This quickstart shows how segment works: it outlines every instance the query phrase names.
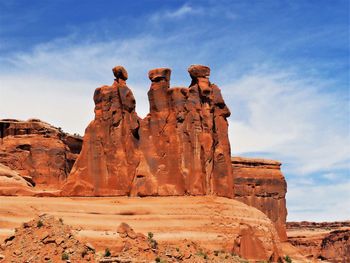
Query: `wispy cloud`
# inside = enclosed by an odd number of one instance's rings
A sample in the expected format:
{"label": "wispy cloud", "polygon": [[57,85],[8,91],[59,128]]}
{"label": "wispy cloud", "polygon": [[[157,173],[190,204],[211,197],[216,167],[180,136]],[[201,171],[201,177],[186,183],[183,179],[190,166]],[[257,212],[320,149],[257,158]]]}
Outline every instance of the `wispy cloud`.
{"label": "wispy cloud", "polygon": [[347,183],[327,185],[319,185],[315,183],[311,185],[303,185],[298,182],[297,184],[290,184],[288,190],[287,196],[288,200],[288,221],[302,221],[306,219],[312,221],[330,221],[349,220],[350,212],[349,199],[350,201],[350,194],[349,190],[350,186],[349,180]]}
{"label": "wispy cloud", "polygon": [[333,85],[322,80],[309,80],[302,76],[282,71],[274,74],[261,72],[247,74],[237,81],[224,87],[224,91],[229,99],[232,106],[233,116],[231,120],[230,130],[231,140],[235,154],[248,154],[252,152],[270,152],[273,156],[289,163],[288,172],[301,175],[328,170],[345,168],[349,169],[350,155],[350,150],[347,146],[350,139],[348,127],[344,125],[349,119],[348,100],[335,93],[323,91]]}
{"label": "wispy cloud", "polygon": [[155,22],[159,22],[162,20],[175,19],[179,19],[189,15],[200,14],[202,13],[202,9],[201,8],[197,8],[195,9],[191,6],[189,4],[185,4],[183,5],[177,9],[171,10],[162,10],[155,13],[150,16],[150,21]]}

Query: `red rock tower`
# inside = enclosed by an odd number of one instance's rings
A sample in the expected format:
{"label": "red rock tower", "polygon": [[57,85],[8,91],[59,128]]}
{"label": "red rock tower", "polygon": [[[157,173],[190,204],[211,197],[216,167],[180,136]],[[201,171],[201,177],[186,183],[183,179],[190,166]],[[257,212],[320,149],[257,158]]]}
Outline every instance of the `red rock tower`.
{"label": "red rock tower", "polygon": [[150,104],[150,112],[144,119],[140,119],[135,112],[135,100],[131,91],[126,85],[127,73],[123,67],[118,66],[113,69],[115,80],[112,86],[106,86],[96,89],[94,97],[95,105],[95,120],[91,122],[86,131],[82,151],[72,170],[67,182],[62,191],[62,195],[71,195],[82,196],[90,195],[97,196],[132,195],[146,196],[151,195],[215,195],[233,198],[233,180],[227,118],[231,115],[221,95],[220,89],[209,81],[210,68],[200,65],[192,65],[188,70],[192,80],[189,88],[182,87],[170,88],[170,82],[171,70],[167,68],[154,69],[148,72],[151,85],[148,95]]}

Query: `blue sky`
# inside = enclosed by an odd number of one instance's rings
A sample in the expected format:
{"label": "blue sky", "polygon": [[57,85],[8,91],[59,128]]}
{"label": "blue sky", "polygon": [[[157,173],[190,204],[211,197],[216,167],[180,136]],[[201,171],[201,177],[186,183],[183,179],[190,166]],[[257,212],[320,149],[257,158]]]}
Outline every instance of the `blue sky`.
{"label": "blue sky", "polygon": [[92,95],[95,88],[113,81],[111,68],[119,64],[124,65],[129,73],[128,84],[136,96],[138,114],[144,117],[148,111],[147,92],[150,84],[147,75],[149,69],[157,67],[172,67],[172,86],[187,86],[191,83],[186,68],[192,64],[207,64],[212,68],[211,80],[221,87],[226,101],[232,112],[230,119],[230,137],[233,155],[256,156],[280,160],[283,164],[283,170],[288,182],[287,202],[290,220],[313,220],[317,221],[350,219],[350,155],[349,58],[349,1],[209,1],[70,1],[66,0],[46,1],[30,1],[0,0],[0,118],[14,118],[25,119],[36,117],[61,127],[66,131],[84,133],[84,129],[93,118],[93,106]]}

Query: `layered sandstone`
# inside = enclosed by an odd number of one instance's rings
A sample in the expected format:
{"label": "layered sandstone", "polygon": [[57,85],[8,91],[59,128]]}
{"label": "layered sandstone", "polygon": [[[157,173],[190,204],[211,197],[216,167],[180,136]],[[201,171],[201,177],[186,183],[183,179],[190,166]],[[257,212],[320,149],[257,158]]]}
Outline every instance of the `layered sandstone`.
{"label": "layered sandstone", "polygon": [[263,159],[236,157],[232,157],[232,163],[234,178],[235,199],[254,207],[265,213],[274,223],[281,239],[286,240],[287,239],[285,226],[287,213],[285,194],[286,196],[287,187],[285,179],[280,169],[281,163],[276,161]]}
{"label": "layered sandstone", "polygon": [[82,139],[77,136],[67,135],[60,129],[52,126],[46,123],[36,119],[32,119],[27,121],[23,121],[8,119],[0,120],[0,163],[1,163],[16,171],[24,178],[29,181],[39,189],[59,189],[65,181],[80,151]]}
{"label": "layered sandstone", "polygon": [[350,224],[349,220],[344,222],[324,222],[320,223],[310,222],[288,222],[287,225],[288,241],[300,251],[306,258],[317,260],[323,260],[329,262],[337,262],[341,263],[350,262]]}
{"label": "layered sandstone", "polygon": [[221,95],[220,89],[209,81],[210,68],[204,66],[197,65],[189,67],[189,73],[193,81],[189,88],[170,88],[170,80],[171,70],[167,68],[154,69],[149,72],[149,78],[152,84],[148,93],[150,105],[150,112],[145,119],[139,118],[135,111],[135,100],[131,90],[126,86],[127,74],[125,69],[119,66],[113,69],[115,80],[111,86],[106,86],[96,89],[94,97],[95,105],[95,117],[86,130],[82,151],[74,166],[66,184],[63,188],[62,195],[102,196],[115,195],[163,196],[174,195],[201,195],[212,194],[229,197],[233,197],[233,178],[230,160],[230,145],[228,139],[228,124],[226,120],[230,113]]}
{"label": "layered sandstone", "polygon": [[[135,232],[147,236],[149,232],[153,233],[153,239],[157,241],[161,249],[165,245],[180,249],[183,254],[191,245],[190,254],[186,254],[188,258],[187,262],[236,262],[234,261],[196,261],[194,256],[201,253],[200,247],[204,252],[209,251],[222,251],[235,254],[247,259],[251,262],[266,261],[277,262],[278,257],[283,255],[278,235],[271,221],[259,210],[232,199],[209,196],[180,196],[178,197],[146,197],[142,198],[132,197],[70,198],[60,197],[56,198],[10,197],[2,198],[0,209],[0,242],[10,235],[14,233],[14,229],[20,227],[22,223],[44,212],[53,215],[57,218],[62,218],[64,223],[77,229],[76,236],[82,243],[89,243],[99,252],[109,248],[112,254],[119,251],[123,243],[121,243],[119,234],[136,238]],[[136,231],[123,231],[119,225],[123,222],[129,224]],[[198,243],[198,247],[193,249],[193,243]],[[129,246],[137,248],[132,242]],[[146,262],[154,260],[155,255]],[[221,255],[215,257],[219,259]]]}

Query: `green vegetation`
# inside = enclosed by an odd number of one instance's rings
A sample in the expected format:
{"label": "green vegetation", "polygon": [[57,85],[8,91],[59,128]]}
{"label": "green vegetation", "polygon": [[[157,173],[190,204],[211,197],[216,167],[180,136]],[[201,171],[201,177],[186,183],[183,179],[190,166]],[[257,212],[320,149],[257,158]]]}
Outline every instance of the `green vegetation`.
{"label": "green vegetation", "polygon": [[37,227],[39,228],[43,226],[44,225],[42,221],[40,219],[37,223]]}
{"label": "green vegetation", "polygon": [[163,259],[159,258],[161,257],[156,257],[155,262],[160,263],[167,263],[167,261]]}
{"label": "green vegetation", "polygon": [[204,259],[208,259],[208,255],[206,253],[201,250],[195,254],[197,255],[204,258]]}
{"label": "green vegetation", "polygon": [[63,251],[61,258],[63,260],[69,260],[69,256],[68,253],[64,252]]}
{"label": "green vegetation", "polygon": [[287,254],[284,259],[287,263],[292,263],[292,260]]}
{"label": "green vegetation", "polygon": [[287,263],[292,263],[293,262],[291,258],[287,255],[284,259]]}
{"label": "green vegetation", "polygon": [[152,232],[148,232],[148,241],[152,249],[157,249],[158,245],[157,241],[153,239],[154,234]]}
{"label": "green vegetation", "polygon": [[106,247],[104,255],[106,257],[110,257],[111,255],[111,253],[108,247],[107,249]]}

